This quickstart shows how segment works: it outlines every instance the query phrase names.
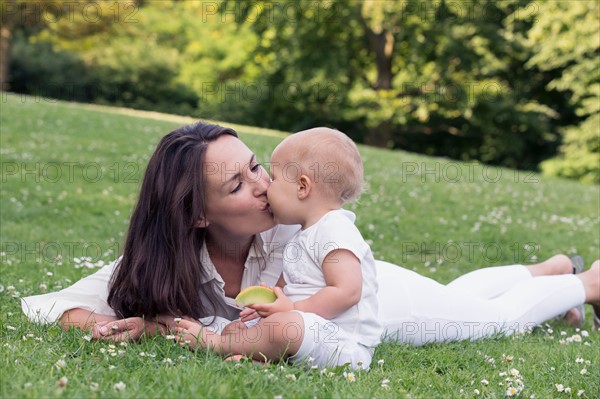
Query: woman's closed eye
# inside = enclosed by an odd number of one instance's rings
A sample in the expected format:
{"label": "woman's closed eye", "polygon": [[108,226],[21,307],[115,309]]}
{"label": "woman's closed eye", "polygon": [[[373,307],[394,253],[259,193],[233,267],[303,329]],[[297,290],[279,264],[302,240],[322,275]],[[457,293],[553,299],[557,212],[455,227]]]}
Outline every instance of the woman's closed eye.
{"label": "woman's closed eye", "polygon": [[[253,173],[257,173],[262,165],[263,164],[258,163],[250,167],[250,171]],[[242,187],[243,186],[243,182],[241,181],[239,181],[235,188],[230,192],[233,194],[234,194],[238,192]],[[250,180],[254,181],[254,177]]]}
{"label": "woman's closed eye", "polygon": [[238,183],[235,188],[231,191],[231,194],[234,194],[238,192],[242,187],[242,182],[238,182]]}

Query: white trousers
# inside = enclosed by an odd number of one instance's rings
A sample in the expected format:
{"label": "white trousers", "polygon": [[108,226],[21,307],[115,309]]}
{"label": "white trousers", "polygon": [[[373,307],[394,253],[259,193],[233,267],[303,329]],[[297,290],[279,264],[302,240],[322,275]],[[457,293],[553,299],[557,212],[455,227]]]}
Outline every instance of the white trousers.
{"label": "white trousers", "polygon": [[377,268],[379,287],[379,313],[386,330],[386,341],[411,344],[417,346],[427,343],[453,341],[489,337],[499,334],[506,335],[526,331],[543,322],[585,302],[585,291],[582,283],[575,275],[542,276],[533,278],[525,266],[519,265],[483,268],[464,275],[445,285],[406,269],[385,262],[377,261]]}

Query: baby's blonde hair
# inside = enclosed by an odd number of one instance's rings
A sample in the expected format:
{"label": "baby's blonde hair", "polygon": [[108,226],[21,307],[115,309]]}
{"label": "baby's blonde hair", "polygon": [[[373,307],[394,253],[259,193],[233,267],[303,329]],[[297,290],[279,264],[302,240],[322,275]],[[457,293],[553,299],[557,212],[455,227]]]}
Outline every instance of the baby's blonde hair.
{"label": "baby's blonde hair", "polygon": [[293,134],[280,143],[274,152],[281,150],[285,150],[289,156],[288,161],[295,163],[300,166],[302,173],[312,178],[313,181],[323,188],[324,194],[342,204],[356,200],[363,191],[364,183],[364,173],[363,164],[357,146],[348,136],[341,132],[330,128],[318,127]]}

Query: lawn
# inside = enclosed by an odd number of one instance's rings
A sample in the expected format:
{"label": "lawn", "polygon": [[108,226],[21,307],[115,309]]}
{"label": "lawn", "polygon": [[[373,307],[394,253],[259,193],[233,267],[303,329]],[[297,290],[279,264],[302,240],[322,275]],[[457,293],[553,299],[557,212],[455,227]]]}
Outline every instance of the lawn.
{"label": "lawn", "polygon": [[[556,322],[515,337],[429,346],[418,348],[385,344],[377,348],[371,372],[356,372],[349,379],[342,369],[312,370],[277,364],[262,366],[226,363],[210,353],[187,351],[160,337],[116,347],[107,343],[88,341],[85,333],[73,330],[65,332],[56,325],[42,326],[29,323],[21,313],[18,297],[58,290],[95,271],[120,253],[130,214],[137,195],[145,164],[160,138],[174,128],[192,120],[182,117],[71,103],[1,93],[1,116],[0,263],[0,368],[1,396],[6,398],[87,397],[308,397],[384,397],[397,398],[504,397],[509,385],[524,384],[520,397],[535,398],[600,398],[600,334],[591,331],[591,308],[581,330]],[[551,179],[531,173],[361,146],[369,188],[359,202],[348,207],[357,213],[357,225],[371,244],[376,258],[399,264],[445,283],[470,270],[493,265],[534,262],[558,253],[581,254],[588,265],[600,256],[600,187],[559,179]],[[266,162],[284,133],[245,126],[234,126],[259,159]]]}

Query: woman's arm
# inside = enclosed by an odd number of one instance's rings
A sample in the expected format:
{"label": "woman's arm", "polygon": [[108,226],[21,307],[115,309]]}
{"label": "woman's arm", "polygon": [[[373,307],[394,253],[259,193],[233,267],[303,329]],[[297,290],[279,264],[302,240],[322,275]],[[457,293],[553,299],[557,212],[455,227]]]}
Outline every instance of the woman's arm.
{"label": "woman's arm", "polygon": [[153,320],[147,320],[141,317],[132,317],[123,319],[119,319],[115,316],[103,315],[88,311],[84,309],[75,308],[67,311],[62,315],[59,321],[65,330],[73,327],[85,330],[91,330],[93,339],[109,340],[118,342],[122,341],[139,340],[142,336],[146,334],[150,336],[167,333],[167,328],[162,324]]}
{"label": "woman's arm", "polygon": [[59,291],[21,298],[21,306],[24,313],[32,322],[43,324],[51,323],[58,321],[67,328],[66,323],[83,330],[87,329],[96,322],[105,320],[116,319],[114,311],[107,302],[110,278],[119,259],[111,264]]}
{"label": "woman's arm", "polygon": [[76,308],[65,311],[59,319],[59,324],[66,330],[73,327],[83,330],[89,330],[93,328],[96,323],[112,321],[118,320],[117,316],[103,315],[79,308]]}
{"label": "woman's arm", "polygon": [[101,321],[94,326],[92,331],[94,339],[108,340],[117,342],[124,341],[137,341],[146,335],[151,336],[168,334],[169,330],[164,324],[152,319],[146,319],[142,317],[131,317],[112,321]]}

